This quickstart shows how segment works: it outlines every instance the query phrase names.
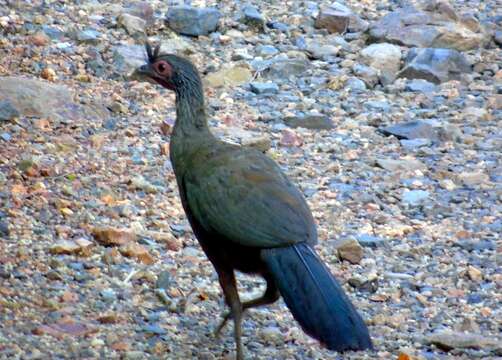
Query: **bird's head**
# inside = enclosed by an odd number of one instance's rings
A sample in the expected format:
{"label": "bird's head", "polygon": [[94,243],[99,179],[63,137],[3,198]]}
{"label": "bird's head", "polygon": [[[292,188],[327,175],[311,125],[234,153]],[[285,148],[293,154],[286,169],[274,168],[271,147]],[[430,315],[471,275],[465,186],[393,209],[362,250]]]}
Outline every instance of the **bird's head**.
{"label": "bird's head", "polygon": [[146,45],[147,63],[141,66],[135,70],[133,77],[156,83],[166,88],[174,91],[178,93],[182,92],[188,88],[201,86],[201,82],[199,74],[196,68],[189,60],[173,54],[160,54],[160,44],[153,48],[147,41]]}

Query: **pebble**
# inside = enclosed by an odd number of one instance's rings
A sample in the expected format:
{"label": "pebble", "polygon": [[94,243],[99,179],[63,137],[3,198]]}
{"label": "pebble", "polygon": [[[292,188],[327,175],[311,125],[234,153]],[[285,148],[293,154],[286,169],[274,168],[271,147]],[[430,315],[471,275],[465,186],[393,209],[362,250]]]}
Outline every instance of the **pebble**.
{"label": "pebble", "polygon": [[249,26],[262,30],[264,29],[265,22],[265,18],[264,17],[255,6],[249,5],[247,5],[243,7],[242,12],[242,16],[241,21]]}
{"label": "pebble", "polygon": [[353,264],[359,264],[364,256],[364,250],[357,240],[353,238],[347,238],[347,239],[336,241],[335,247],[337,250],[339,258],[343,260],[346,260]]}
{"label": "pebble", "polygon": [[284,118],[284,122],[289,126],[294,128],[303,127],[301,128],[320,130],[333,129],[334,125],[332,121],[328,116],[319,114],[314,114],[310,115],[306,113],[305,115],[291,116]]}
{"label": "pebble", "polygon": [[257,94],[276,94],[280,91],[278,85],[272,82],[260,83],[262,82],[251,82],[250,85],[251,91]]}
{"label": "pebble", "polygon": [[422,204],[428,199],[430,195],[428,191],[420,190],[409,190],[405,189],[402,196],[402,203],[406,205],[413,206],[417,206]]}

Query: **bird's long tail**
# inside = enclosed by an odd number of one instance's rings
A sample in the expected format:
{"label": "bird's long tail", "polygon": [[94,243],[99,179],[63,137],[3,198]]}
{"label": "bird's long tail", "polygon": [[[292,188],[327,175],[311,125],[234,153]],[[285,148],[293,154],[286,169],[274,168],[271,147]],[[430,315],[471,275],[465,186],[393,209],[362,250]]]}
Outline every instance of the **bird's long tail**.
{"label": "bird's long tail", "polygon": [[339,351],[372,349],[372,345],[366,325],[334,277],[312,248],[306,242],[287,247],[267,249],[262,251],[262,256],[275,280],[281,294],[294,317],[300,324],[306,333],[317,339],[329,349]]}

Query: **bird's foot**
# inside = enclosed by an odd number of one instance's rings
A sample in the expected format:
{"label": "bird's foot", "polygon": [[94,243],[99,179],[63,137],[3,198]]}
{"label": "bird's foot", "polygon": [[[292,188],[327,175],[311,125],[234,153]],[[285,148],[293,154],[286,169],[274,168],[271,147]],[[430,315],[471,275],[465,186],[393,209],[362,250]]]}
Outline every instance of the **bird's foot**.
{"label": "bird's foot", "polygon": [[232,318],[232,314],[229,310],[229,312],[226,312],[223,316],[223,318],[220,323],[217,327],[214,332],[214,336],[218,338],[222,330],[225,326],[228,320]]}

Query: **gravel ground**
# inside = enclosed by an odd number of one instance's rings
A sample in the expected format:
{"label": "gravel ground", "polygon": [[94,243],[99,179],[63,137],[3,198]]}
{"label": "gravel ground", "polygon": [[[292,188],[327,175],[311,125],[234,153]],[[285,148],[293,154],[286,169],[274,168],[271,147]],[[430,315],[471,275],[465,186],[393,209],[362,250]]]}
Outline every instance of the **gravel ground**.
{"label": "gravel ground", "polygon": [[[305,193],[319,227],[319,252],[368,323],[376,351],[338,355],[323,349],[297,326],[283,302],[250,312],[243,323],[244,341],[249,359],[453,359],[498,358],[502,355],[500,240],[502,229],[502,51],[502,6],[498,0],[428,1],[409,6],[403,1],[347,0],[343,3],[304,1],[191,1],[196,10],[179,6],[183,1],[0,1],[0,300],[0,359],[223,359],[233,359],[234,344],[230,326],[218,340],[211,336],[224,306],[215,274],[193,236],[182,209],[168,155],[169,135],[175,118],[173,94],[152,85],[129,80],[132,69],[144,61],[143,41],[147,36],[166,50],[191,57],[203,74],[211,125],[215,133],[227,140],[259,148],[275,159]],[[261,280],[239,275],[244,299],[263,291]]]}

